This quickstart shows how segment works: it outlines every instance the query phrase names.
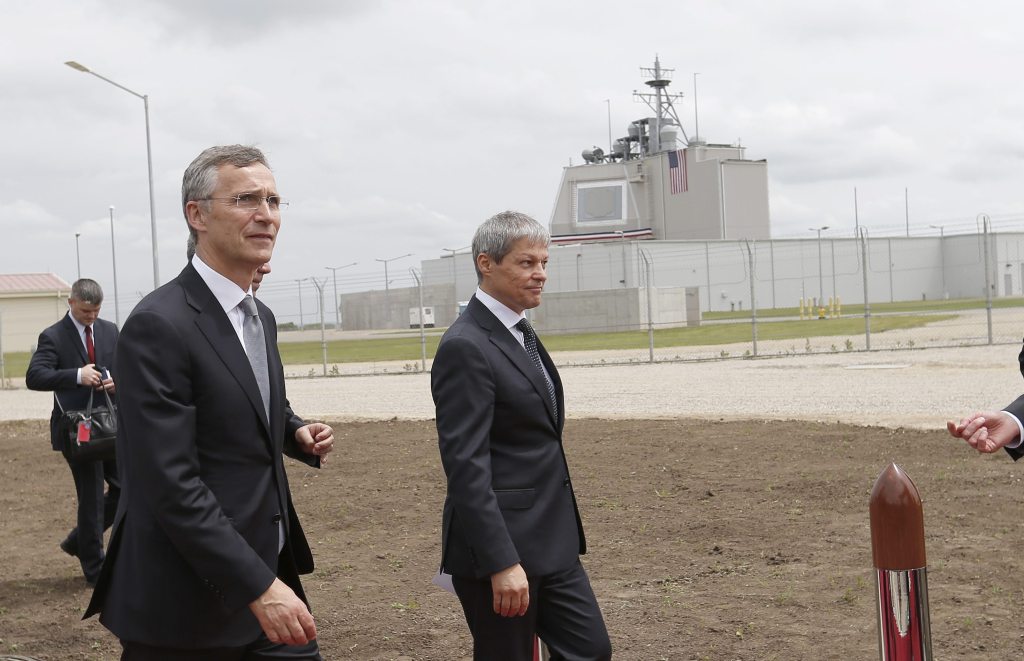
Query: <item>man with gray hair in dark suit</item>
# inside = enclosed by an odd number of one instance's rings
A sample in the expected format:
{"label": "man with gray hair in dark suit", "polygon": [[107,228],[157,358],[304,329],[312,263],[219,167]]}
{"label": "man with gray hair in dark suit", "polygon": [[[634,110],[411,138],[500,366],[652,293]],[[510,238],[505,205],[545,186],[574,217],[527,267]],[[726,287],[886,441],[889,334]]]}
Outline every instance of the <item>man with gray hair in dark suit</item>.
{"label": "man with gray hair in dark suit", "polygon": [[123,648],[122,661],[246,661],[262,659],[321,661],[314,622],[299,576],[313,571],[313,557],[292,502],[283,454],[318,468],[333,448],[333,431],[326,423],[306,423],[293,412],[287,399],[274,314],[251,294],[255,272],[271,259],[285,206],[263,153],[254,147],[231,145],[204,150],[184,172],[181,203],[197,252],[178,277],[143,298],[126,322],[117,348],[118,363],[125,365],[119,414],[118,454],[124,490],[104,566],[86,616],[101,612],[101,622],[119,638]]}
{"label": "man with gray hair in dark suit", "polygon": [[547,644],[554,661],[603,661],[611,658],[611,646],[600,609],[579,556],[586,552],[586,541],[562,445],[565,416],[564,396],[558,372],[523,312],[539,306],[546,276],[550,235],[538,222],[524,214],[506,210],[481,224],[471,242],[479,286],[467,307],[442,338],[430,373],[441,457],[448,483],[442,523],[442,569],[450,574],[473,636],[475,661],[532,661],[535,634]]}

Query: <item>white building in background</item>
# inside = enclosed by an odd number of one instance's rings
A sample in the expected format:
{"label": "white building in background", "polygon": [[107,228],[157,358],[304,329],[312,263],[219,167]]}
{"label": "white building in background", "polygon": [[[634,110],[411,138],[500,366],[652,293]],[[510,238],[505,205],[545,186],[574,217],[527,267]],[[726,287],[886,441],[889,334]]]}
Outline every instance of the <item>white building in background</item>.
{"label": "white building in background", "polygon": [[29,351],[34,349],[40,332],[61,318],[68,310],[67,300],[70,295],[71,286],[57,275],[50,273],[32,273],[28,274],[0,274],[0,348],[4,353]]}
{"label": "white building in background", "polygon": [[[852,227],[844,235],[837,229],[806,239],[771,239],[766,160],[747,160],[744,146],[706,143],[698,137],[687,138],[667,91],[671,70],[662,69],[657,58],[646,82],[651,93],[633,93],[648,104],[653,113],[630,124],[627,135],[613,142],[607,155],[599,147],[583,151],[585,164],[564,168],[550,222],[552,237],[545,301],[534,313],[535,324],[545,333],[646,328],[648,311],[655,325],[694,325],[703,312],[798,307],[801,303],[823,305],[836,298],[844,304],[985,297],[987,287],[993,296],[1022,296],[1024,288],[1024,232],[988,233],[987,251],[984,234],[855,238]],[[425,304],[433,307],[436,326],[448,326],[477,287],[471,254],[461,252],[421,262]],[[404,327],[407,310],[417,305],[417,289],[391,290],[386,301],[367,292],[342,296],[345,329]],[[361,325],[372,317],[375,326]]]}
{"label": "white building in background", "polygon": [[[918,300],[980,298],[986,295],[986,251],[988,259],[988,284],[994,297],[1024,296],[1024,232],[989,233],[987,252],[983,233],[917,237],[872,237],[862,242],[849,235],[802,239],[687,241],[625,240],[606,242],[551,245],[545,293],[579,292],[598,306],[603,295],[612,290],[647,288],[645,256],[650,264],[650,287],[696,289],[701,313],[751,309],[752,300],[759,309],[799,306],[801,301],[825,302],[838,297],[842,304],[862,304],[866,298],[873,303]],[[471,254],[465,253],[423,261],[424,282],[436,286],[444,284],[457,288],[457,300],[466,300],[475,290],[476,280]],[[439,301],[434,315],[438,326],[448,325],[453,317]],[[687,305],[684,294],[678,293],[679,307]],[[611,321],[608,328],[622,325]]]}
{"label": "white building in background", "polygon": [[583,150],[584,165],[565,167],[549,223],[554,243],[590,242],[628,238],[668,240],[768,239],[770,232],[766,160],[747,160],[746,149],[738,144],[707,144],[698,135],[688,138],[672,103],[681,96],[668,93],[672,69],[662,69],[657,58],[653,68],[643,68],[651,92],[633,94],[647,103],[653,114],[634,121],[628,126],[627,135],[612,142],[608,155],[600,148]]}

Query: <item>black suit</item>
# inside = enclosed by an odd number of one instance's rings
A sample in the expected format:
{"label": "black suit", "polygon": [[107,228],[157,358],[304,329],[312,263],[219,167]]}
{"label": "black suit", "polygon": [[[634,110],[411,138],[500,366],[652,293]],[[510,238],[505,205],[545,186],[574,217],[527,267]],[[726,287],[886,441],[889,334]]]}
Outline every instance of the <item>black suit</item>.
{"label": "black suit", "polygon": [[[512,333],[474,295],[465,311],[442,337],[431,371],[431,384],[436,410],[440,452],[448,483],[442,523],[442,568],[453,576],[473,634],[476,658],[520,658],[529,653],[529,642],[535,629],[559,658],[610,658],[610,648],[601,615],[577,556],[586,552],[586,542],[562,446],[564,400],[558,372],[542,345],[537,344],[542,361],[553,382],[557,403],[557,417],[543,377]],[[490,575],[520,563],[530,580],[531,602],[527,615],[517,618],[489,617]],[[564,602],[585,612],[581,622],[569,622]],[[585,641],[561,639],[563,632],[574,627]],[[556,583],[569,587],[566,593],[550,595],[547,587]]]}
{"label": "black suit", "polygon": [[[78,369],[90,363],[85,345],[69,312],[59,321],[42,332],[26,373],[26,386],[32,390],[53,391],[55,400],[50,422],[51,447],[55,451],[62,451],[69,440],[60,432],[60,421],[63,410],[86,409],[91,387],[77,385]],[[68,551],[78,555],[86,579],[93,584],[98,576],[103,560],[102,537],[104,529],[110,527],[120,494],[116,463],[112,461],[69,464],[75,482],[78,501],[77,527],[71,531],[62,546]],[[107,368],[114,375],[114,356],[118,333],[116,324],[97,318],[93,326],[95,364]],[[104,496],[104,480],[110,486]],[[101,393],[97,393],[98,401],[105,401]]]}
{"label": "black suit", "polygon": [[[306,601],[298,576],[313,570],[312,555],[293,507],[281,453],[319,467],[319,459],[299,452],[294,441],[295,431],[305,423],[293,413],[286,399],[274,316],[264,304],[256,302],[266,338],[270,383],[270,414],[267,418],[254,373],[232,324],[209,288],[190,263],[177,278],[145,297],[125,323],[117,351],[118,364],[124,367],[118,376],[120,432],[117,440],[124,495],[117,513],[106,562],[85,617],[101,611],[101,622],[122,640],[164,648],[191,649],[240,648],[261,637],[261,628],[248,606],[278,577]],[[284,521],[284,546],[279,554],[279,528]]]}

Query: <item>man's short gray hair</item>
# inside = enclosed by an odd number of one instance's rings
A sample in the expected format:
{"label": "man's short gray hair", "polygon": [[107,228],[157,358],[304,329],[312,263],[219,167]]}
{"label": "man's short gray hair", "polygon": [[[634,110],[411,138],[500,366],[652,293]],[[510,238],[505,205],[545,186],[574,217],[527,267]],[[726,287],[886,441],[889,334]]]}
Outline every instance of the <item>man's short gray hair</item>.
{"label": "man's short gray hair", "polygon": [[550,233],[539,222],[524,213],[509,210],[494,215],[479,226],[473,238],[472,247],[474,267],[477,273],[478,282],[482,281],[482,275],[477,266],[478,255],[487,254],[495,263],[500,263],[517,241],[526,238],[531,245],[542,245],[547,246],[550,242]]}
{"label": "man's short gray hair", "polygon": [[103,300],[103,293],[99,284],[91,279],[83,278],[76,281],[72,284],[70,298],[74,300],[92,305],[101,305]]}
{"label": "man's short gray hair", "polygon": [[[212,195],[217,185],[217,171],[220,166],[227,164],[240,168],[258,163],[270,168],[265,156],[256,146],[236,145],[210,147],[198,155],[187,168],[183,176],[182,187],[182,208],[187,220],[186,208],[189,201],[204,201]],[[189,224],[188,229],[194,243],[198,243],[195,231]]]}

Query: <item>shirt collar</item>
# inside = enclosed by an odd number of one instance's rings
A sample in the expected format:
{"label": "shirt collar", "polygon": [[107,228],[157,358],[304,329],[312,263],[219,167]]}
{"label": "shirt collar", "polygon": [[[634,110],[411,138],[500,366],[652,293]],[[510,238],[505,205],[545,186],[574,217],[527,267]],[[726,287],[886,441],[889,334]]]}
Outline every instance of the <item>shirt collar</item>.
{"label": "shirt collar", "polygon": [[211,268],[196,254],[192,259],[192,264],[203,281],[210,289],[216,299],[226,313],[237,307],[246,295],[251,295],[251,285],[248,291],[243,290],[235,283]]}
{"label": "shirt collar", "polygon": [[80,336],[84,336],[86,326],[78,321],[69,311],[68,316],[69,318],[75,326]]}
{"label": "shirt collar", "polygon": [[495,316],[506,328],[511,329],[521,320],[525,318],[525,314],[521,313],[517,313],[478,287],[475,294],[478,300],[490,310]]}

